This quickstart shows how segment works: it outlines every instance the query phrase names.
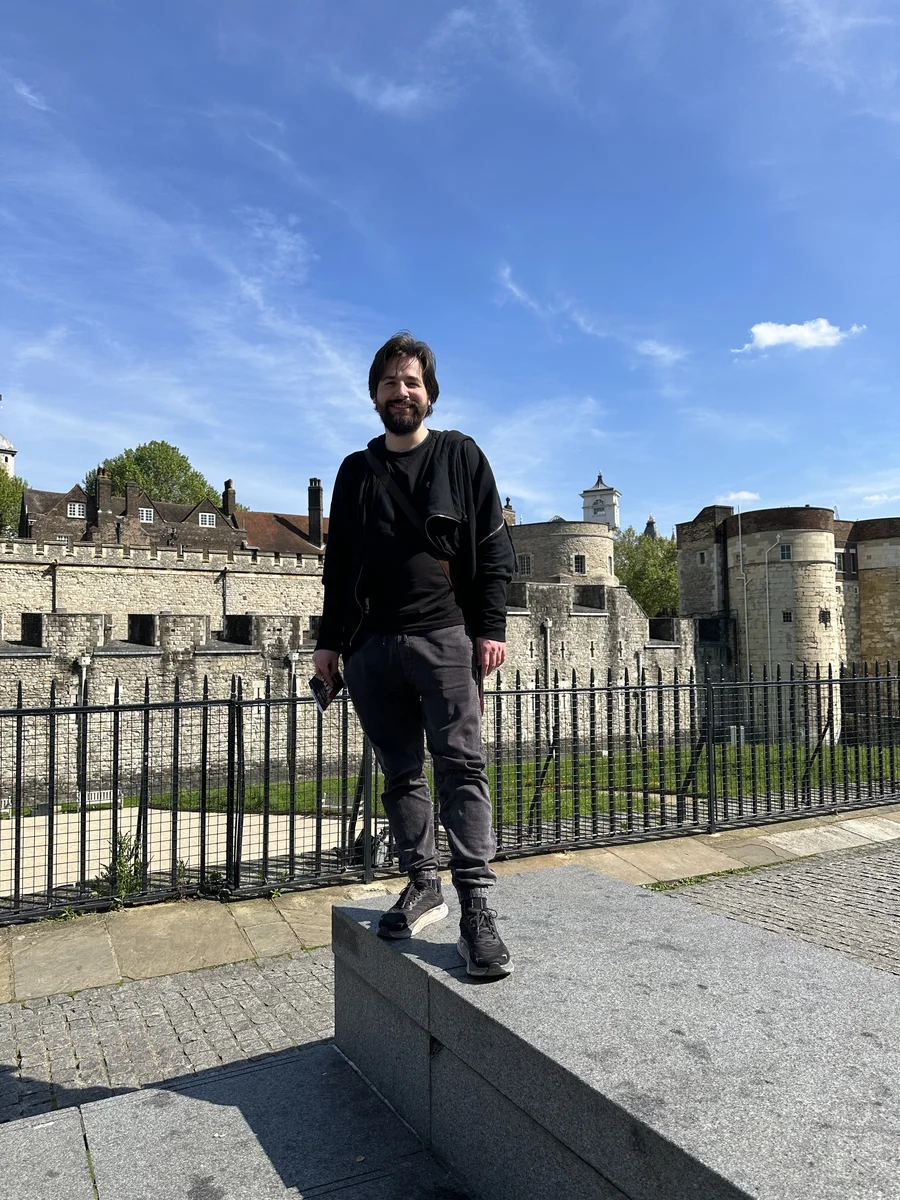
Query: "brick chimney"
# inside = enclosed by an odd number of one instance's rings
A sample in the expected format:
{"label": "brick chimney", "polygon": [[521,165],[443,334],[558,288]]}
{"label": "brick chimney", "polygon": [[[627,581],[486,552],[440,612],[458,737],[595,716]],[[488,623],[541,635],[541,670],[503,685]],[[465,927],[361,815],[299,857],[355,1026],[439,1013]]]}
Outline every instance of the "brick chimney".
{"label": "brick chimney", "polygon": [[503,518],[506,524],[515,527],[516,523],[516,512],[512,507],[510,497],[507,497],[504,505],[502,511]]}
{"label": "brick chimney", "polygon": [[308,512],[309,540],[314,546],[319,547],[323,544],[323,491],[320,478],[311,478],[309,482],[308,499]]}
{"label": "brick chimney", "polygon": [[227,518],[232,518],[236,511],[236,494],[232,479],[225,480],[222,496],[222,509]]}
{"label": "brick chimney", "polygon": [[139,495],[140,489],[136,483],[127,481],[125,489],[125,516],[135,518],[138,516],[139,503]]}
{"label": "brick chimney", "polygon": [[97,510],[98,525],[107,516],[111,514],[112,485],[106,467],[101,465],[97,469],[95,485],[95,499]]}

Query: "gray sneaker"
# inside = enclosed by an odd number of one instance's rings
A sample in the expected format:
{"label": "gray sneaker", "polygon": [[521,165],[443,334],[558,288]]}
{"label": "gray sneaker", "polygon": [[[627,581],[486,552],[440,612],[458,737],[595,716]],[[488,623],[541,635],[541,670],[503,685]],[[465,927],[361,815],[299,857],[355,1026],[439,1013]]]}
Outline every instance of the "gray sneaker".
{"label": "gray sneaker", "polygon": [[440,878],[413,879],[404,889],[395,904],[383,914],[378,923],[377,932],[380,937],[397,939],[411,937],[430,925],[442,920],[449,915],[449,909],[443,898]]}

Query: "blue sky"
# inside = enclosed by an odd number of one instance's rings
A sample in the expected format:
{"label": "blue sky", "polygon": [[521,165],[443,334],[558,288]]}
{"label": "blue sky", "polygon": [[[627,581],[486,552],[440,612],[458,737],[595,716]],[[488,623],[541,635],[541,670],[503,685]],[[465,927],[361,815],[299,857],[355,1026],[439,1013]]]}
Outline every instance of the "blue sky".
{"label": "blue sky", "polygon": [[250,508],[305,512],[308,477],[330,484],[341,457],[381,431],[365,389],[371,354],[397,328],[408,327],[435,347],[442,389],[433,424],[469,431],[489,453],[500,487],[527,521],[581,514],[580,492],[602,474],[622,492],[623,522],[642,525],[651,510],[663,530],[728,496],[745,508],[804,503],[838,506],[841,517],[900,514],[898,278],[900,263],[900,11],[887,0],[759,0],[752,5],[706,0],[482,0],[468,4],[300,0],[162,0],[151,6],[124,0],[5,0],[0,30],[0,429],[18,446],[18,469],[35,486],[64,490],[100,459],[153,437],[175,442],[216,485],[231,475]]}

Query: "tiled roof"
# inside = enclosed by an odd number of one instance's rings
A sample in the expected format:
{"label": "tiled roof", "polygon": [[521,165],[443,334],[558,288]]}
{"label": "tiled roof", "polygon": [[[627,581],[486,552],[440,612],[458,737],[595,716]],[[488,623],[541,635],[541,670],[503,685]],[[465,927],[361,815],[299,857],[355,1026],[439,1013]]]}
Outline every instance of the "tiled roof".
{"label": "tiled roof", "polygon": [[39,515],[47,511],[60,501],[64,499],[68,493],[60,493],[27,488],[24,492],[25,502],[29,513]]}
{"label": "tiled roof", "polygon": [[324,553],[307,541],[308,529],[308,516],[246,511],[238,515],[247,531],[247,543],[251,547],[270,552],[303,554],[313,556]]}

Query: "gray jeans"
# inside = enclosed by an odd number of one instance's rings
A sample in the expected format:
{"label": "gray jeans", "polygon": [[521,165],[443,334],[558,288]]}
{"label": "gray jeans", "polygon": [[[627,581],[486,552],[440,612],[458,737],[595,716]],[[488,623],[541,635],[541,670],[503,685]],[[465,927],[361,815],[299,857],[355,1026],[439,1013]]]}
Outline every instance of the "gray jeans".
{"label": "gray jeans", "polygon": [[373,746],[385,778],[383,802],[402,870],[412,875],[438,868],[434,826],[434,807],[424,772],[425,741],[432,756],[441,823],[447,834],[453,883],[459,889],[490,886],[497,878],[488,865],[496,849],[481,733],[481,713],[473,669],[472,643],[463,625],[417,635],[373,634],[345,662],[344,677],[363,728]]}

